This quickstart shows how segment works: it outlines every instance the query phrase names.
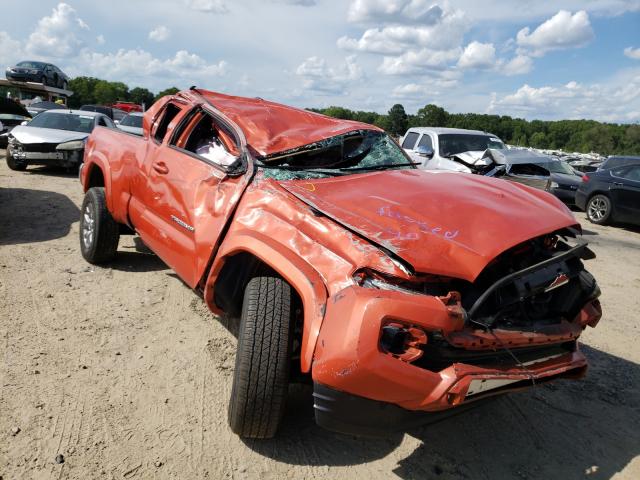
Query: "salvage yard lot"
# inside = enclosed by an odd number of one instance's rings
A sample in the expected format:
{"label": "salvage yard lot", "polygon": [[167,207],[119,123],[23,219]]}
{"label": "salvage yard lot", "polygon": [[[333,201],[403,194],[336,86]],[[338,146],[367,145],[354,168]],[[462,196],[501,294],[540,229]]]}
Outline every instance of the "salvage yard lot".
{"label": "salvage yard lot", "polygon": [[[94,267],[83,261],[78,249],[78,223],[82,192],[76,177],[59,170],[32,167],[26,172],[10,172],[0,149],[0,421],[0,479],[21,478],[126,479],[141,478],[368,478],[437,479],[554,478],[640,478],[640,325],[640,230],[589,225],[582,213],[576,213],[598,258],[586,264],[601,285],[604,315],[597,329],[588,328],[582,338],[591,367],[585,380],[561,381],[497,399],[460,416],[385,439],[362,439],[330,433],[314,425],[310,388],[292,386],[284,425],[275,440],[241,440],[227,429],[227,402],[230,392],[236,343],[233,323],[211,315],[200,298],[133,237],[122,237],[118,260],[107,268]],[[64,455],[64,464],[55,463],[57,454]]]}

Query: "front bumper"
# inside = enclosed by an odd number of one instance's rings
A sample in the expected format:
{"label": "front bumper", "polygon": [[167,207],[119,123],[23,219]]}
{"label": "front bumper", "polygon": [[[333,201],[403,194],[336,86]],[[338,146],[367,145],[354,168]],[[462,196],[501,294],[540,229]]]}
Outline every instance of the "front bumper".
{"label": "front bumper", "polygon": [[[44,165],[59,165],[65,167],[73,167],[77,166],[82,162],[84,154],[84,150],[65,150],[43,151],[26,151],[22,148],[17,148],[9,144],[9,151],[16,160],[25,162],[29,164]],[[48,148],[46,150],[52,150]]]}
{"label": "front bumper", "polygon": [[29,82],[33,82],[40,83],[42,75],[38,76],[38,74],[25,73],[15,72],[6,72],[6,78],[11,81]]}
{"label": "front bumper", "polygon": [[[555,326],[544,333],[503,331],[495,330],[494,334],[500,339],[498,344],[490,342],[484,331],[478,332],[464,327],[458,313],[446,305],[437,297],[371,289],[353,286],[345,289],[329,299],[315,352],[312,373],[314,382],[335,390],[368,399],[393,404],[403,409],[427,412],[436,412],[467,404],[490,395],[519,389],[540,382],[560,377],[580,377],[586,372],[587,362],[575,343],[584,326],[576,321]],[[427,331],[438,332],[456,342],[455,346],[475,350],[502,350],[502,345],[509,345],[517,352],[517,348],[570,343],[576,345],[573,350],[525,362],[525,367],[512,363],[474,365],[456,362],[436,372],[407,362],[382,351],[379,346],[382,325],[389,320],[417,326]]]}

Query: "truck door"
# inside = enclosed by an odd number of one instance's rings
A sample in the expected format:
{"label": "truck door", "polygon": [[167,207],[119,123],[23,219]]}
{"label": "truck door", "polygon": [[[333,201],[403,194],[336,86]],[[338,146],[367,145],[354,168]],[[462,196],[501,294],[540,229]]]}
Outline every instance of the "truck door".
{"label": "truck door", "polygon": [[218,244],[220,235],[242,194],[247,180],[242,176],[231,177],[227,175],[228,167],[238,161],[241,151],[240,140],[232,128],[226,122],[200,107],[175,116],[162,143],[148,150],[144,171],[146,175],[142,191],[138,193],[142,205],[139,212],[134,213],[132,208],[131,218],[143,241],[174,270],[190,287],[195,288],[205,271],[213,249]]}

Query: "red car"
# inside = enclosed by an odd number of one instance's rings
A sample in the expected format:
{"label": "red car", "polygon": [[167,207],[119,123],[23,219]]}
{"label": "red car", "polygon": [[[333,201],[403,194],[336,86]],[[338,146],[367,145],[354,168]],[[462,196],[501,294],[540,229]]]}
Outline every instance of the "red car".
{"label": "red car", "polygon": [[118,101],[112,105],[112,108],[114,108],[122,110],[128,113],[135,112],[142,112],[143,110],[142,106],[131,102],[122,101]]}
{"label": "red car", "polygon": [[81,177],[85,193],[80,222],[80,250],[87,261],[98,264],[115,258],[120,234],[135,233],[192,288],[200,292],[211,310],[241,319],[229,415],[231,430],[244,437],[273,437],[283,416],[289,382],[307,378],[314,383],[316,423],[336,431],[370,434],[402,429],[440,412],[464,407],[482,398],[558,378],[577,378],[584,374],[588,363],[579,348],[578,338],[587,325],[594,327],[601,317],[598,286],[582,262],[595,256],[581,239],[580,227],[569,210],[551,194],[504,180],[457,173],[419,170],[388,135],[372,125],[336,119],[267,101],[193,89],[160,99],[144,114],[142,138],[99,126],[89,137]]}

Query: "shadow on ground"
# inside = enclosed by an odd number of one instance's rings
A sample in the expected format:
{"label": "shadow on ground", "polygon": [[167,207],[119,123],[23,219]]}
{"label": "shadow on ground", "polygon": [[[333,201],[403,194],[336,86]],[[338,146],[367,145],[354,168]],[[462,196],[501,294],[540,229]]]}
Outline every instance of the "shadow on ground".
{"label": "shadow on ground", "polygon": [[[78,168],[67,168],[58,166],[50,165],[46,166],[29,166],[25,172],[25,173],[34,175],[47,176],[57,177],[78,178]],[[79,188],[80,186],[79,182],[78,184]]]}
{"label": "shadow on ground", "polygon": [[164,270],[170,268],[142,242],[138,236],[133,238],[134,246],[120,246],[116,258],[106,266],[115,270],[130,272],[147,272]]}
{"label": "shadow on ground", "polygon": [[0,188],[0,245],[42,242],[57,239],[65,236],[69,233],[71,225],[79,220],[80,212],[74,203],[66,196],[55,192],[29,189],[13,188]]}
{"label": "shadow on ground", "polygon": [[[587,469],[592,469],[589,479],[606,479],[620,471],[640,453],[640,401],[640,367],[634,363],[585,346],[584,350],[592,366],[586,378],[578,381],[563,380],[540,386],[525,392],[503,396],[464,413],[407,433],[421,442],[419,446],[398,462],[393,472],[402,479],[480,479],[513,478],[532,479],[545,478],[584,479]],[[402,435],[375,440],[345,436],[325,431],[314,424],[310,387],[295,386],[291,388],[285,420],[277,438],[265,441],[245,440],[246,445],[258,453],[285,463],[300,465],[354,465],[380,459],[392,453],[401,443]]]}

